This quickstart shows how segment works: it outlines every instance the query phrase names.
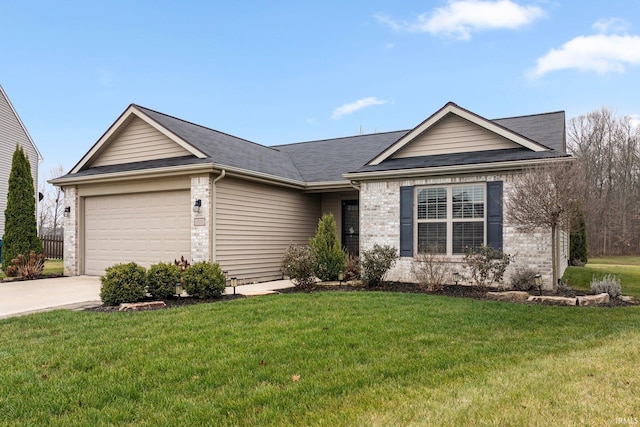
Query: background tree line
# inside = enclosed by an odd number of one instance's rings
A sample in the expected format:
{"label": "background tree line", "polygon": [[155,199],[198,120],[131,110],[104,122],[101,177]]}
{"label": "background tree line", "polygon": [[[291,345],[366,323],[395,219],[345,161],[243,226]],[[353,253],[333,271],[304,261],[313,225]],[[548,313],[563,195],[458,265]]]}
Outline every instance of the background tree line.
{"label": "background tree line", "polygon": [[580,171],[580,179],[584,180],[585,193],[581,204],[586,225],[589,256],[612,255],[640,255],[640,137],[637,125],[630,116],[619,117],[608,108],[603,109],[573,118],[568,122],[567,137],[567,147],[569,152],[577,158]]}

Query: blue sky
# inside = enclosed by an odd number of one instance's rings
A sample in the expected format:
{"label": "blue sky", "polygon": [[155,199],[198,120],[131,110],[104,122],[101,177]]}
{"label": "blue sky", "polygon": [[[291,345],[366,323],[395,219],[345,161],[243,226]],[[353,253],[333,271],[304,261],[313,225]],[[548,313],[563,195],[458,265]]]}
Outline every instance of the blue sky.
{"label": "blue sky", "polygon": [[450,100],[489,119],[564,110],[568,119],[604,107],[640,120],[640,2],[627,0],[592,1],[514,0],[354,1],[105,1],[101,2],[0,0],[0,81],[44,157],[41,176],[60,163],[67,172],[132,102],[265,145],[270,145],[412,128]]}

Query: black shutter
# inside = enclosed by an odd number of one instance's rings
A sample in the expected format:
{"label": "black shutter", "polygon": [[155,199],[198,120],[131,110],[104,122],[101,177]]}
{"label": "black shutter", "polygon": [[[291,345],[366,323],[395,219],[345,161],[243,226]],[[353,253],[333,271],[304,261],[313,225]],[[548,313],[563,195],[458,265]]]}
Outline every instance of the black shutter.
{"label": "black shutter", "polygon": [[501,181],[487,182],[487,245],[492,247],[493,249],[502,251],[503,243],[503,182]]}
{"label": "black shutter", "polygon": [[400,187],[400,257],[413,257],[413,224],[414,202],[414,187],[410,186],[406,187]]}

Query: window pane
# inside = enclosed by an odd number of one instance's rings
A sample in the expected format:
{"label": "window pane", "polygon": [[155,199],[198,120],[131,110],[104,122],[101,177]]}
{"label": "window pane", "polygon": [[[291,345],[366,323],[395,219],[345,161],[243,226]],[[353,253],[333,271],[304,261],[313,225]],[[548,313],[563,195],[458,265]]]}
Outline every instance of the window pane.
{"label": "window pane", "polygon": [[425,189],[421,189],[418,193],[418,202],[417,206],[418,210],[418,219],[447,219],[447,193],[445,188],[427,188]]}
{"label": "window pane", "polygon": [[439,253],[443,254],[446,253],[446,222],[439,222],[435,223],[418,223],[418,253]]}
{"label": "window pane", "polygon": [[453,222],[453,254],[463,254],[468,250],[474,251],[482,246],[484,242],[484,222]]}
{"label": "window pane", "polygon": [[484,218],[484,185],[472,185],[470,186],[460,186],[452,188],[452,206],[453,218]]}

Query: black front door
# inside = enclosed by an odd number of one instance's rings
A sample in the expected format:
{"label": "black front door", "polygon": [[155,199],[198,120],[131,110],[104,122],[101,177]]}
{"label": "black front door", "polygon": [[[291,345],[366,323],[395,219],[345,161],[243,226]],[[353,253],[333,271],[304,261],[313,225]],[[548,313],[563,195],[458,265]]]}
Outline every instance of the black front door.
{"label": "black front door", "polygon": [[342,203],[342,246],[349,254],[358,255],[359,251],[359,200],[344,200]]}

